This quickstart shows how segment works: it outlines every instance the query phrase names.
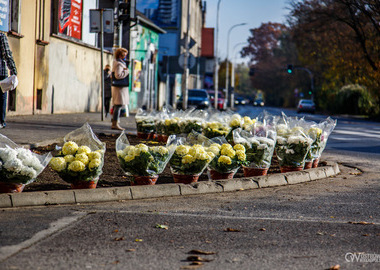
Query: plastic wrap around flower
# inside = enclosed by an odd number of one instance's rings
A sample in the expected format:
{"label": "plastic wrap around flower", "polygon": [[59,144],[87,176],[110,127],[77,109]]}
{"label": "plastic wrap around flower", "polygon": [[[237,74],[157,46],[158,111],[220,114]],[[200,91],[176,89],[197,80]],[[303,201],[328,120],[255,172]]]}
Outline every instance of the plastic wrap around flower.
{"label": "plastic wrap around flower", "polygon": [[164,170],[172,155],[175,149],[175,144],[173,144],[174,135],[169,137],[170,142],[167,143],[166,146],[148,146],[144,144],[139,144],[134,146],[130,145],[130,144],[125,133],[123,132],[116,141],[116,153],[120,164],[123,170],[127,175],[136,176],[154,176],[160,174]]}
{"label": "plastic wrap around flower", "polygon": [[49,162],[51,158],[51,154],[49,153],[43,155],[39,155],[27,149],[22,148],[6,137],[0,134],[0,182],[10,183],[17,184],[28,184],[34,181],[37,177],[43,170]]}
{"label": "plastic wrap around flower", "polygon": [[86,123],[85,125],[78,129],[71,132],[65,136],[63,146],[55,157],[50,160],[50,167],[57,172],[60,177],[65,181],[69,183],[74,183],[80,181],[98,181],[100,175],[101,175],[104,162],[104,155],[106,148],[104,143],[100,142],[93,132],[90,126]]}
{"label": "plastic wrap around flower", "polygon": [[281,167],[286,167],[284,166],[293,167],[304,167],[305,159],[313,141],[309,136],[305,135],[304,131],[302,127],[298,126],[293,127],[292,129],[286,128],[286,125],[282,126],[278,126],[277,133],[276,153]]}
{"label": "plastic wrap around flower", "polygon": [[177,174],[188,175],[200,175],[215,156],[213,153],[207,151],[212,143],[209,139],[196,132],[192,131],[186,138],[181,137],[176,139],[178,145],[177,145],[172,157],[171,158],[169,163],[173,174]]}
{"label": "plastic wrap around flower", "polygon": [[221,136],[226,137],[229,133],[231,129],[230,127],[223,123],[215,121],[211,122],[205,122],[203,125],[203,135],[210,139],[215,137],[219,137]]}
{"label": "plastic wrap around flower", "polygon": [[216,171],[220,173],[225,173],[236,172],[238,168],[242,165],[247,165],[246,156],[246,148],[241,144],[236,144],[233,146],[227,142],[224,137],[213,138],[214,143],[209,146],[206,150],[212,158],[214,156],[208,167],[208,168]]}
{"label": "plastic wrap around flower", "polygon": [[307,133],[308,133],[309,137],[313,140],[310,151],[309,151],[307,159],[312,160],[320,157],[322,153],[326,146],[328,138],[331,133],[335,127],[337,122],[337,121],[332,119],[329,117],[324,121],[320,122],[319,124],[315,124],[310,127]]}
{"label": "plastic wrap around flower", "polygon": [[155,116],[153,112],[151,113],[149,113],[141,109],[140,108],[136,114],[135,118],[137,130],[138,133],[149,134],[153,132],[155,132]]}
{"label": "plastic wrap around flower", "polygon": [[233,134],[234,143],[243,145],[246,149],[246,157],[247,163],[245,166],[249,167],[254,168],[266,169],[270,167],[272,158],[274,151],[276,139],[276,133],[269,129],[265,133],[261,131],[261,136],[254,135],[251,133],[241,129],[236,129]]}

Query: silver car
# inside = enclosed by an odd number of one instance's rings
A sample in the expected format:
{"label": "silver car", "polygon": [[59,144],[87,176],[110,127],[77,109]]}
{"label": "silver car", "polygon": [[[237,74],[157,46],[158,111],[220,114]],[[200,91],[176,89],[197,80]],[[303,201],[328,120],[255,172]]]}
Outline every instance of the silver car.
{"label": "silver car", "polygon": [[309,112],[314,114],[315,112],[315,102],[314,104],[313,100],[305,99],[301,99],[298,104],[297,109],[297,113],[305,112]]}

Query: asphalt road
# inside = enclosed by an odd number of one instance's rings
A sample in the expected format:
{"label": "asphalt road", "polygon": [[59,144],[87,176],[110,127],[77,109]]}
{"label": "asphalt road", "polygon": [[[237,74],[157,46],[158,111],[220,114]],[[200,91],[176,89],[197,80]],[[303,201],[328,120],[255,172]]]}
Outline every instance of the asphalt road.
{"label": "asphalt road", "polygon": [[[342,269],[380,269],[380,257],[377,262],[356,262],[351,253],[356,254],[358,259],[365,259],[365,254],[380,256],[380,234],[379,167],[370,165],[380,160],[364,155],[360,161],[349,155],[337,155],[327,151],[323,158],[327,160],[336,160],[350,167],[341,166],[342,174],[337,177],[296,185],[265,189],[198,196],[190,196],[109,203],[68,206],[51,206],[0,210],[0,269],[193,269],[197,268],[204,269],[327,269],[339,264]],[[216,253],[209,255],[190,255],[192,249]],[[200,265],[190,266],[190,258],[206,260]]]}

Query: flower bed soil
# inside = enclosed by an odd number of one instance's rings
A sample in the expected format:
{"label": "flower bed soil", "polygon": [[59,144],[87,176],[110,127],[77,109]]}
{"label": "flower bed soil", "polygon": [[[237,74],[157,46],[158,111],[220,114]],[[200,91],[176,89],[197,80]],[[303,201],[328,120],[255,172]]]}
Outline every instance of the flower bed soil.
{"label": "flower bed soil", "polygon": [[[124,186],[130,186],[132,178],[131,176],[126,176],[120,166],[116,154],[115,148],[116,140],[119,135],[116,134],[108,135],[101,133],[97,135],[100,140],[106,144],[105,160],[102,174],[100,177],[97,188]],[[36,181],[26,186],[23,192],[57,190],[64,190],[71,189],[70,184],[63,181],[56,172],[52,170],[48,165],[43,172],[38,176]],[[169,166],[167,166],[161,175],[160,174],[156,184],[161,184],[174,183],[174,181]],[[142,140],[133,135],[128,135],[128,139],[131,145],[134,145],[140,143],[144,143],[148,145],[164,145],[164,143],[159,142]],[[267,174],[280,173],[280,169],[276,157],[274,157],[271,166]],[[39,147],[31,150],[39,154],[54,150],[56,145],[52,144],[45,147]],[[208,181],[207,171],[206,169],[200,177],[198,181]],[[244,177],[242,168],[240,168],[233,178],[239,178]]]}

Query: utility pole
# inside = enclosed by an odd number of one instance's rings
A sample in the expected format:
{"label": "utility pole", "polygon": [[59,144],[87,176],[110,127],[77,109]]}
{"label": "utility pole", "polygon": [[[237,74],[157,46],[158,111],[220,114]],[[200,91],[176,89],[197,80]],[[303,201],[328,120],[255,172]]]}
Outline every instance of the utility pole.
{"label": "utility pole", "polygon": [[221,0],[219,0],[217,6],[217,18],[216,25],[215,50],[215,65],[214,84],[215,93],[214,100],[214,106],[216,110],[218,107],[218,92],[219,86],[218,88],[219,80],[218,75],[219,71],[218,52],[218,41],[219,23],[219,9]]}
{"label": "utility pole", "polygon": [[191,6],[191,1],[193,0],[188,0],[187,4],[187,27],[185,39],[185,43],[184,72],[184,81],[182,84],[182,95],[183,99],[182,106],[183,110],[187,110],[188,97],[188,93],[189,73],[189,53],[190,33],[190,26]]}

